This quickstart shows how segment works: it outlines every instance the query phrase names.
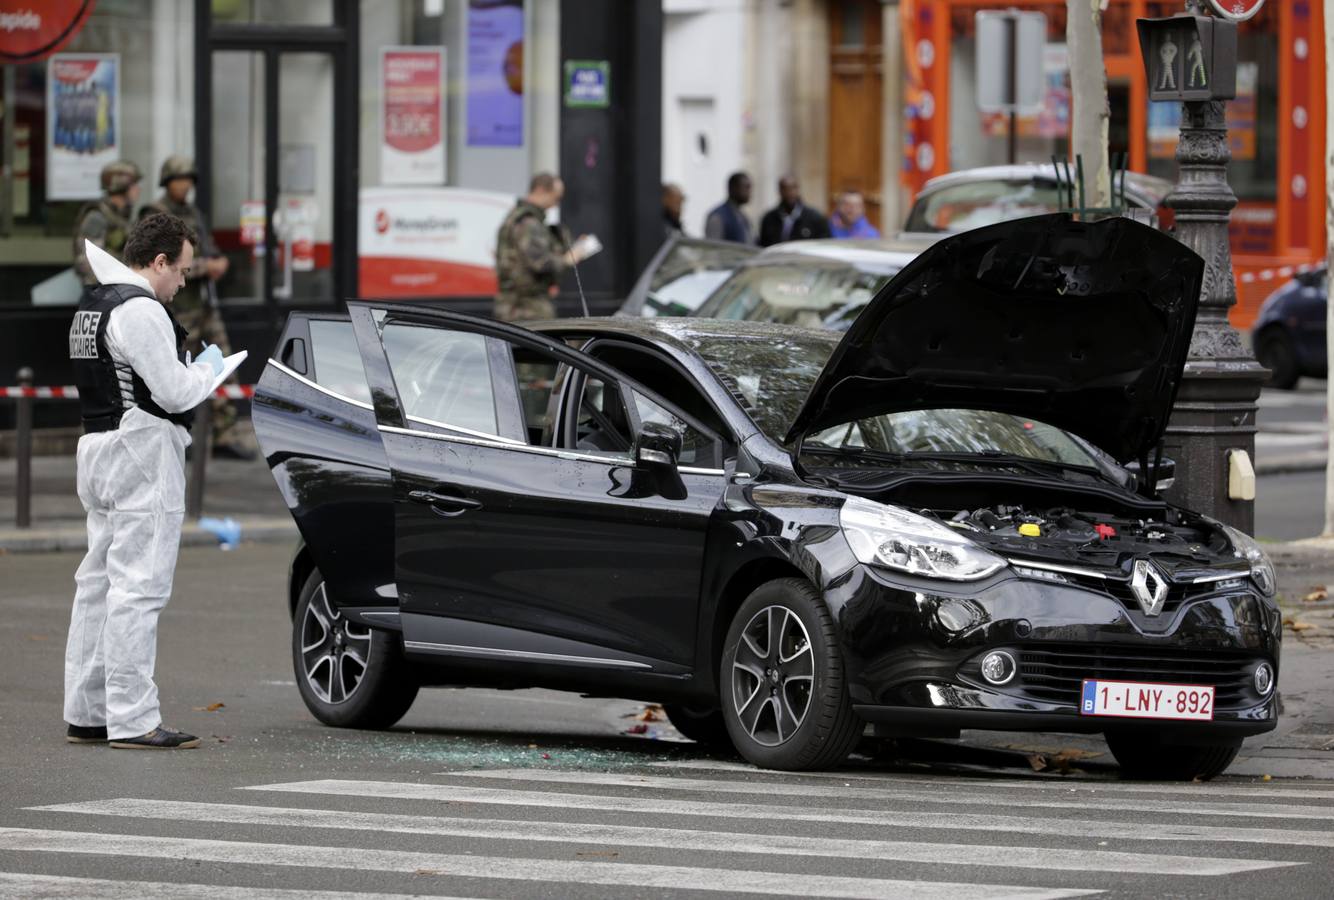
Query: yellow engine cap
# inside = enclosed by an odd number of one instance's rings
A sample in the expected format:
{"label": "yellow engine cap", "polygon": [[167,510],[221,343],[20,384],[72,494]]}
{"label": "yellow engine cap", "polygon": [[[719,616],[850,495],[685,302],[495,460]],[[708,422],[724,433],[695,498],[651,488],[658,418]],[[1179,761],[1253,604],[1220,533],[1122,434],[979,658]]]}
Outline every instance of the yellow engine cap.
{"label": "yellow engine cap", "polygon": [[1032,523],[1021,523],[1018,527],[1019,534],[1029,537],[1041,537],[1041,531],[1039,525]]}

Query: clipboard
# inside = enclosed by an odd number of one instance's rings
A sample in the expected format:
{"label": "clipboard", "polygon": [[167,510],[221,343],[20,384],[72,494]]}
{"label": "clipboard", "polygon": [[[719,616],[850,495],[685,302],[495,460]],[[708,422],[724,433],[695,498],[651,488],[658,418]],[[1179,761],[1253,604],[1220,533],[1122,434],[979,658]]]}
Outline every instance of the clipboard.
{"label": "clipboard", "polygon": [[223,358],[223,367],[220,373],[216,375],[210,389],[210,395],[218,389],[235,371],[239,366],[248,356],[248,351],[243,350]]}

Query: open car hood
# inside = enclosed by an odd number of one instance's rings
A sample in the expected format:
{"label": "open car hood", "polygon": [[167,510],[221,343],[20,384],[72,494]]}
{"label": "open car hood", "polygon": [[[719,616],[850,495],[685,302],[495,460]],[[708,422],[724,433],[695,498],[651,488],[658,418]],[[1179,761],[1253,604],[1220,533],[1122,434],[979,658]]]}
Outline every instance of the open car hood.
{"label": "open car hood", "polygon": [[883,287],[851,326],[822,371],[788,433],[788,443],[815,431],[865,417],[915,409],[946,408],[988,409],[1030,417],[1084,437],[1121,461],[1139,458],[1155,448],[1167,424],[1191,340],[1205,264],[1202,258],[1172,237],[1122,216],[1086,224],[1058,214],[1018,219],[951,236],[929,248]]}

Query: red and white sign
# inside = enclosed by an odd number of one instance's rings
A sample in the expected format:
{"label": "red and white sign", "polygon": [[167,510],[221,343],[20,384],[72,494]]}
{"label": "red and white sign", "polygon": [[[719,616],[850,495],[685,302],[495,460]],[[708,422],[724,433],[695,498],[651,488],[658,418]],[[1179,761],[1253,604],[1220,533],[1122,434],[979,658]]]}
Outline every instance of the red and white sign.
{"label": "red and white sign", "polygon": [[79,32],[93,8],[95,0],[0,0],[0,64],[12,64],[39,61],[58,51]]}
{"label": "red and white sign", "polygon": [[1264,5],[1265,0],[1210,0],[1211,5],[1219,15],[1237,22],[1248,20],[1257,14]]}
{"label": "red and white sign", "polygon": [[365,298],[401,298],[493,295],[496,291],[495,250],[498,229],[515,202],[513,196],[504,193],[454,188],[380,188],[364,188],[359,194],[359,296]]}
{"label": "red and white sign", "polygon": [[381,120],[381,182],[387,185],[443,185],[446,179],[445,110],[444,92],[445,48],[386,47],[381,50],[382,115]]}
{"label": "red and white sign", "polygon": [[266,224],[266,213],[264,201],[244,201],[240,204],[239,227],[239,239],[241,244],[245,245],[258,246],[264,243]]}

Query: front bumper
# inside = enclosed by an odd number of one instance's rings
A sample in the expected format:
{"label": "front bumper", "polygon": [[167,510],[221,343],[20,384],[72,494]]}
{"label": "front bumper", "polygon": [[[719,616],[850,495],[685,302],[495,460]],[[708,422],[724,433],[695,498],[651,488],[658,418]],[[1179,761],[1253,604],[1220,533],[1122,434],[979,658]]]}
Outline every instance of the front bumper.
{"label": "front bumper", "polygon": [[[1021,578],[1008,571],[979,584],[957,585],[892,576],[872,567],[860,567],[826,595],[838,621],[854,709],[866,720],[897,734],[945,734],[962,729],[1096,733],[1112,730],[1148,730],[1181,742],[1239,738],[1272,730],[1277,724],[1277,687],[1263,697],[1254,688],[1253,671],[1263,661],[1278,669],[1282,620],[1274,603],[1249,586],[1227,590],[1201,588],[1158,617],[1148,617],[1111,591]],[[1147,720],[1079,714],[1080,687],[1084,678],[1215,686],[1215,713],[1212,721]],[[1019,663],[1014,680],[1002,686],[989,685],[978,668],[982,655],[995,648],[1009,651]]]}

